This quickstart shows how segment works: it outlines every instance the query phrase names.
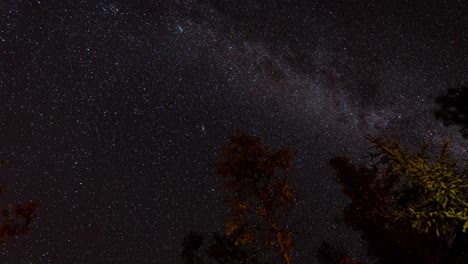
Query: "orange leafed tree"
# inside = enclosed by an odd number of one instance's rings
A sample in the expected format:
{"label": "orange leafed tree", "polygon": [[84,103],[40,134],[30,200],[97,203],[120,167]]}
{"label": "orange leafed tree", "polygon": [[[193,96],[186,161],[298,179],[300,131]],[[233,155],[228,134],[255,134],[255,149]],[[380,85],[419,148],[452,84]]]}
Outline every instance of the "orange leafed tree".
{"label": "orange leafed tree", "polygon": [[[34,214],[35,210],[39,207],[41,201],[37,200],[27,202],[19,203],[15,205],[11,204],[7,204],[3,209],[0,218],[0,243],[6,242],[9,236],[15,236],[29,233],[31,229],[30,228]],[[0,167],[4,166],[7,162],[2,159],[0,162]],[[4,187],[0,185],[0,197],[4,192]]]}
{"label": "orange leafed tree", "polygon": [[292,255],[294,251],[294,243],[292,235],[287,225],[288,215],[293,204],[296,191],[290,179],[292,152],[288,147],[272,151],[257,138],[249,136],[241,132],[236,132],[222,151],[216,166],[217,173],[220,177],[222,190],[227,196],[225,203],[231,207],[231,215],[225,222],[226,234],[234,239],[236,245],[253,247],[259,250],[269,249],[279,254],[283,262],[288,264],[292,263]]}
{"label": "orange leafed tree", "polygon": [[23,203],[19,203],[15,205],[9,204],[2,210],[2,214],[3,218],[0,224],[0,242],[5,242],[9,236],[13,236],[30,233],[30,227],[34,214],[34,212],[39,205],[40,205],[40,201],[30,201]]}

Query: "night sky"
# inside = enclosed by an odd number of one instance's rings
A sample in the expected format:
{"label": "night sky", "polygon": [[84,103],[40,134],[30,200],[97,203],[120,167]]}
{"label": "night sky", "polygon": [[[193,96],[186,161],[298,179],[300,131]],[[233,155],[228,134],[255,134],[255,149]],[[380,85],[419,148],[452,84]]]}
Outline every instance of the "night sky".
{"label": "night sky", "polygon": [[347,202],[327,161],[334,156],[347,156],[359,164],[369,145],[365,138],[367,134],[400,138],[405,146],[417,147],[424,143],[439,144],[450,138],[457,154],[466,155],[465,142],[455,128],[446,128],[433,117],[434,97],[468,79],[468,3],[464,0],[430,1],[252,1],[158,1],[154,0],[122,1],[53,1],[1,0],[0,5],[0,157],[9,163],[0,169],[0,182],[8,187],[1,203],[42,199],[31,234],[12,239],[0,249],[0,263],[180,263],[181,243],[191,229],[206,234],[221,230],[227,212],[214,170],[218,153],[237,129],[258,137],[274,148],[289,144],[295,152],[293,178],[301,193],[296,216],[306,222],[300,229],[306,237],[296,263],[314,263],[314,248],[324,240],[345,249],[350,255],[366,259],[366,249],[358,235],[338,221]]}

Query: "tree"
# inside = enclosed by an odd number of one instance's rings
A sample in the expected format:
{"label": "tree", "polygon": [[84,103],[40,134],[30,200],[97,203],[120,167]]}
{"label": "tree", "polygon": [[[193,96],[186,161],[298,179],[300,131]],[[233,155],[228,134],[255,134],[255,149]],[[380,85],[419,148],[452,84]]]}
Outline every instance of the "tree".
{"label": "tree", "polygon": [[415,229],[422,232],[433,232],[438,236],[446,236],[451,237],[456,231],[461,230],[464,234],[468,228],[468,168],[461,170],[457,169],[458,165],[458,161],[450,159],[449,154],[449,144],[445,144],[435,161],[431,162],[430,157],[426,156],[425,149],[415,153],[410,153],[409,151],[402,148],[399,142],[395,141],[391,143],[387,143],[380,139],[371,139],[374,144],[380,152],[380,161],[382,165],[381,171],[384,177],[394,178],[398,177],[401,190],[410,190],[415,196],[413,200],[406,203],[394,212],[395,220],[401,219],[410,221]]}
{"label": "tree", "polygon": [[[10,236],[15,236],[29,233],[31,231],[30,227],[33,219],[35,210],[39,207],[41,201],[37,200],[21,203],[14,205],[10,203],[5,206],[2,211],[2,215],[0,217],[0,242],[5,243]],[[0,186],[0,196],[5,192],[5,186]],[[8,162],[2,159],[0,162],[0,167],[5,165]]]}
{"label": "tree", "polygon": [[257,260],[252,252],[248,252],[246,248],[235,244],[233,240],[225,235],[214,233],[207,243],[205,237],[197,232],[191,231],[185,238],[183,244],[183,250],[181,255],[185,264],[205,264],[209,263],[226,264],[237,264],[241,263],[260,264],[260,261]]}
{"label": "tree", "polygon": [[375,150],[370,156],[378,161],[368,166],[354,166],[349,160],[339,157],[331,160],[331,165],[335,168],[338,180],[343,187],[344,193],[351,198],[351,203],[345,210],[345,221],[354,228],[363,231],[363,238],[368,241],[370,252],[379,257],[383,263],[435,263],[446,262],[455,263],[466,257],[466,252],[454,249],[466,244],[466,224],[468,184],[466,170],[458,170],[457,162],[449,158],[447,144],[443,147],[441,152],[432,159],[427,154],[427,147],[413,153],[402,148],[398,141],[387,142],[380,138],[369,138]]}
{"label": "tree", "polygon": [[449,89],[446,93],[441,95],[436,98],[436,103],[440,108],[435,111],[435,115],[436,119],[443,121],[444,125],[449,126],[455,125],[460,127],[460,131],[464,138],[468,138],[468,84],[464,84],[456,88]]}
{"label": "tree", "polygon": [[204,240],[203,236],[193,231],[192,231],[184,238],[183,245],[183,250],[181,256],[185,263],[190,264],[199,264],[203,263],[202,256],[200,256],[199,249],[202,247]]}
{"label": "tree", "polygon": [[427,243],[430,239],[427,240],[416,234],[410,227],[393,221],[387,216],[392,209],[391,181],[385,183],[383,179],[379,177],[376,168],[371,166],[356,166],[349,160],[343,157],[336,157],[330,161],[331,166],[335,169],[338,181],[343,187],[343,192],[351,199],[351,203],[344,209],[344,222],[353,229],[362,232],[362,239],[368,242],[369,254],[379,258],[381,263],[432,263],[427,259],[433,259],[432,253],[432,249],[437,247],[431,243]]}
{"label": "tree", "polygon": [[294,250],[294,243],[292,235],[287,225],[288,215],[293,204],[296,191],[290,179],[292,152],[289,148],[284,148],[271,152],[268,147],[262,144],[258,138],[252,137],[237,131],[230,139],[229,144],[224,147],[216,165],[216,171],[220,178],[221,188],[227,197],[225,202],[231,209],[231,216],[225,221],[226,235],[234,241],[235,245],[258,249],[253,252],[268,249],[278,253],[284,263],[291,264]]}
{"label": "tree", "polygon": [[354,261],[349,258],[350,257],[345,254],[343,254],[344,250],[343,249],[339,249],[332,245],[324,241],[323,241],[321,245],[317,248],[317,253],[318,261],[323,264],[360,264],[360,261],[354,260]]}
{"label": "tree", "polygon": [[6,242],[9,236],[15,236],[29,233],[31,229],[30,229],[36,208],[40,205],[40,201],[28,201],[30,202],[20,203],[14,205],[10,203],[2,210],[2,217],[0,221],[0,242]]}

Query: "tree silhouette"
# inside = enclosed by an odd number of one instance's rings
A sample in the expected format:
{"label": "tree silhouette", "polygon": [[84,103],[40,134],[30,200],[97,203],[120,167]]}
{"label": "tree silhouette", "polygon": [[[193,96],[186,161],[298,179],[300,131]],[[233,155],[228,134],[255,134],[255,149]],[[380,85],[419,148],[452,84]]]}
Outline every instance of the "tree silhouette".
{"label": "tree silhouette", "polygon": [[231,209],[231,216],[225,221],[226,235],[234,240],[235,245],[243,246],[257,250],[268,249],[278,253],[284,263],[292,264],[292,254],[294,250],[294,243],[291,232],[287,226],[288,215],[294,201],[295,189],[289,177],[291,168],[292,152],[289,148],[284,148],[271,152],[268,147],[262,144],[258,138],[252,137],[237,131],[230,139],[229,143],[223,149],[216,165],[216,170],[221,182],[221,188],[227,197],[225,202]]}
{"label": "tree silhouette", "polygon": [[[41,201],[37,200],[15,204],[9,203],[2,209],[2,213],[0,217],[0,243],[6,243],[9,236],[15,236],[29,233],[31,231],[30,227],[33,219],[35,210],[39,207]],[[0,163],[0,167],[4,166],[9,162],[1,158]],[[0,185],[0,197],[4,194],[5,188],[3,185]]]}
{"label": "tree silhouette", "polygon": [[460,127],[460,132],[464,138],[468,138],[468,84],[464,84],[456,88],[449,89],[446,93],[441,95],[436,98],[435,102],[440,108],[435,111],[435,115],[436,119],[443,121],[444,125],[449,126],[453,126],[455,125]]}
{"label": "tree silhouette", "polygon": [[[40,204],[40,202],[36,200],[23,203],[19,203],[15,205],[9,203],[2,211],[2,216],[0,222],[0,242],[6,242],[9,236],[15,236],[29,233],[31,229],[30,228],[34,216],[34,212]],[[3,194],[3,187],[1,190],[0,195]]]}
{"label": "tree silhouette", "polygon": [[183,250],[181,256],[185,263],[190,264],[199,264],[204,263],[202,259],[203,257],[200,255],[199,250],[202,247],[204,240],[203,236],[193,231],[192,231],[184,238],[183,245]]}
{"label": "tree silhouette", "polygon": [[323,264],[360,264],[361,262],[356,260],[352,260],[345,254],[343,254],[344,250],[343,249],[339,249],[335,247],[327,242],[324,241],[317,249],[317,253],[318,261]]}
{"label": "tree silhouette", "polygon": [[214,242],[209,246],[208,251],[209,256],[213,259],[218,263],[230,264],[241,263],[260,263],[255,256],[253,252],[248,252],[248,250],[235,244],[233,240],[229,238],[225,235],[220,235],[214,232],[213,237]]}
{"label": "tree silhouette", "polygon": [[448,145],[444,146],[440,154],[433,160],[425,154],[426,148],[413,154],[402,148],[397,141],[387,142],[381,139],[369,138],[376,151],[370,155],[378,161],[368,166],[355,166],[348,159],[340,157],[332,159],[330,163],[335,168],[338,181],[343,187],[343,192],[351,198],[351,203],[345,210],[345,222],[355,229],[362,231],[364,239],[368,241],[370,253],[380,258],[382,263],[461,263],[466,256],[466,251],[454,249],[466,248],[467,203],[468,187],[466,171],[458,171],[456,162],[450,159],[448,155]]}
{"label": "tree silhouette", "polygon": [[210,238],[207,244],[205,237],[197,232],[191,231],[185,238],[183,244],[183,250],[181,255],[185,264],[206,264],[210,263],[225,264],[237,264],[242,263],[261,264],[255,257],[253,253],[248,251],[247,248],[235,244],[233,240],[225,235],[222,235],[215,233]]}

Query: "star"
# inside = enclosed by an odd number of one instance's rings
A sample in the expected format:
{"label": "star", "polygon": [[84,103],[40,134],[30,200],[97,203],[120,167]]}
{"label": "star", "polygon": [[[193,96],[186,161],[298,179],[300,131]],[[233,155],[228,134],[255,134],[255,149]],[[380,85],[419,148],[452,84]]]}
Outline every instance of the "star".
{"label": "star", "polygon": [[[328,164],[334,156],[347,156],[357,164],[369,148],[366,135],[395,137],[415,148],[428,141],[442,142],[450,136],[456,149],[466,144],[455,131],[445,128],[433,118],[434,97],[451,86],[465,81],[468,64],[466,57],[466,1],[455,1],[450,5],[427,1],[412,10],[404,4],[389,5],[382,1],[299,1],[293,4],[280,1],[141,1],[101,1],[97,5],[82,1],[35,2],[6,0],[0,2],[0,78],[0,167],[9,195],[16,200],[40,198],[45,205],[37,211],[39,218],[28,237],[13,239],[0,249],[1,263],[179,263],[182,239],[191,229],[208,235],[217,230],[222,231],[225,214],[222,194],[218,189],[214,163],[228,139],[237,130],[259,137],[272,148],[285,145],[295,150],[293,165],[302,199],[299,209],[307,223],[305,228],[313,234],[306,244],[315,246],[323,238],[337,242],[366,263],[367,253],[356,232],[336,222],[347,203]],[[312,248],[297,253],[298,263],[318,262]]]}

